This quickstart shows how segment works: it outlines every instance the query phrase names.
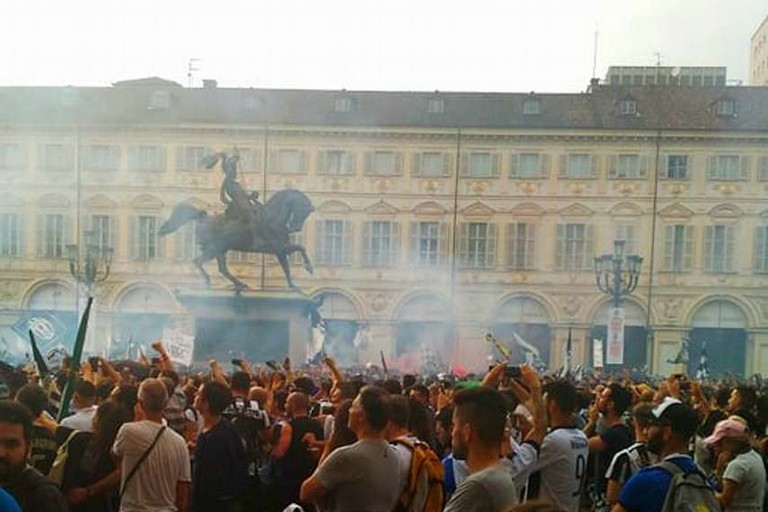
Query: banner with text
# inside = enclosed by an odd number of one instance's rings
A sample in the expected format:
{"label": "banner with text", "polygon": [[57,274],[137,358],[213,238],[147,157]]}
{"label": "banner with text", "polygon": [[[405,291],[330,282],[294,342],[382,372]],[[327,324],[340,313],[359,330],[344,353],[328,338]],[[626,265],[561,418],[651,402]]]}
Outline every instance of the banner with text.
{"label": "banner with text", "polygon": [[173,328],[174,329],[165,329],[163,333],[163,343],[170,359],[175,363],[190,366],[193,360],[194,344],[194,336],[183,333],[181,330]]}
{"label": "banner with text", "polygon": [[604,342],[602,339],[594,338],[593,341],[593,368],[601,368],[604,366],[603,361],[603,356]]}
{"label": "banner with text", "polygon": [[612,365],[622,365],[624,352],[624,338],[625,310],[622,308],[611,308],[608,320],[607,347],[606,363]]}

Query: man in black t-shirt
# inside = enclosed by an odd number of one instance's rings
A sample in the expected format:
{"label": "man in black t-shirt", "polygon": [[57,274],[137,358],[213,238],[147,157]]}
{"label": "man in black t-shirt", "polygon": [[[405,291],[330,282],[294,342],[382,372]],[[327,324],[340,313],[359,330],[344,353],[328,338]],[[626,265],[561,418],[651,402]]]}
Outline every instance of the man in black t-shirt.
{"label": "man in black t-shirt", "polygon": [[[605,476],[609,465],[616,453],[632,445],[633,435],[631,429],[623,422],[623,415],[631,403],[631,393],[619,384],[613,383],[605,388],[589,411],[589,421],[583,430],[589,438],[589,452],[595,454],[595,475],[593,499],[597,510],[602,510],[607,508],[606,498],[607,480]],[[599,418],[599,414],[603,414],[603,419],[607,428],[600,435],[596,434],[596,425]]]}
{"label": "man in black t-shirt", "polygon": [[44,389],[38,385],[29,383],[21,387],[16,396],[16,401],[27,407],[35,419],[33,425],[33,430],[31,440],[31,447],[30,464],[46,476],[49,472],[57,453],[58,447],[57,438],[51,430],[42,424],[42,416],[48,404],[48,397]]}

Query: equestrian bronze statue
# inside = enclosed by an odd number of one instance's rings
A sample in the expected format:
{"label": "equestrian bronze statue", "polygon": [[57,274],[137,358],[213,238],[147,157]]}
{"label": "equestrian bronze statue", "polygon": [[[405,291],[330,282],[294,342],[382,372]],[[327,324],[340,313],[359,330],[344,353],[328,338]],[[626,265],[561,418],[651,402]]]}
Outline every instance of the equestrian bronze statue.
{"label": "equestrian bronze statue", "polygon": [[185,202],[176,204],[170,218],[159,228],[159,235],[163,236],[174,232],[189,222],[196,221],[196,236],[200,251],[193,261],[203,276],[208,287],[211,283],[210,277],[202,265],[215,257],[219,272],[234,284],[236,290],[246,289],[247,285],[230,273],[226,263],[226,253],[231,250],[245,252],[274,254],[280,264],[290,288],[297,289],[291,277],[289,256],[296,252],[301,255],[306,270],[312,274],[313,268],[305,249],[302,245],[291,243],[289,235],[301,230],[308,216],[314,209],[306,195],[296,190],[282,190],[273,194],[265,204],[258,201],[258,192],[247,192],[237,180],[238,156],[218,153],[204,158],[203,163],[209,169],[221,162],[224,177],[219,196],[226,207],[225,213],[211,216],[205,211]]}

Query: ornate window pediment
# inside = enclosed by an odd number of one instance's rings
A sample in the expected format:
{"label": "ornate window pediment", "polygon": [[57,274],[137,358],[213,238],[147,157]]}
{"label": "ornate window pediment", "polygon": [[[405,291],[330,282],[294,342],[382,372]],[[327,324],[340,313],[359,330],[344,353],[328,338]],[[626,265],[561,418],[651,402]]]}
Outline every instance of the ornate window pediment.
{"label": "ornate window pediment", "polygon": [[543,216],[546,212],[544,208],[537,204],[533,203],[521,203],[512,208],[510,213],[515,217],[526,217]]}
{"label": "ornate window pediment", "polygon": [[495,212],[492,208],[480,202],[475,202],[462,210],[462,214],[466,217],[481,218],[490,218]]}
{"label": "ornate window pediment", "polygon": [[163,206],[163,202],[158,198],[154,196],[146,194],[135,197],[131,203],[132,207],[139,210],[160,210]]}
{"label": "ornate window pediment", "polygon": [[679,203],[675,203],[666,207],[659,211],[659,216],[663,218],[689,218],[693,216],[694,212],[688,208]]}
{"label": "ornate window pediment", "polygon": [[336,200],[329,200],[318,206],[317,210],[318,212],[339,213],[346,213],[352,211],[352,208],[347,204],[343,202]]}
{"label": "ornate window pediment", "polygon": [[430,215],[444,215],[448,210],[443,206],[436,202],[432,201],[426,201],[428,202],[423,202],[417,205],[413,208],[413,213],[416,215],[421,215],[425,216]]}
{"label": "ornate window pediment", "polygon": [[591,217],[595,211],[579,203],[574,204],[570,205],[559,211],[560,216],[565,217]]}
{"label": "ornate window pediment", "polygon": [[365,208],[364,211],[369,214],[382,215],[393,215],[397,213],[398,209],[392,205],[388,203],[383,200],[378,202]]}
{"label": "ornate window pediment", "polygon": [[38,201],[40,205],[46,208],[67,208],[70,206],[71,202],[69,198],[63,195],[53,193],[55,194],[49,194],[42,197]]}
{"label": "ornate window pediment", "polygon": [[743,216],[743,211],[735,205],[729,204],[721,204],[714,207],[709,213],[710,216],[716,218],[737,218]]}
{"label": "ornate window pediment", "polygon": [[98,194],[86,200],[86,206],[90,209],[95,210],[100,209],[102,210],[113,209],[116,207],[116,203],[103,194]]}
{"label": "ornate window pediment", "polygon": [[633,203],[626,202],[622,202],[615,205],[610,209],[610,214],[614,216],[639,216],[643,215],[643,210],[637,205]]}
{"label": "ornate window pediment", "polygon": [[23,206],[24,202],[21,198],[13,194],[9,193],[0,194],[0,206]]}

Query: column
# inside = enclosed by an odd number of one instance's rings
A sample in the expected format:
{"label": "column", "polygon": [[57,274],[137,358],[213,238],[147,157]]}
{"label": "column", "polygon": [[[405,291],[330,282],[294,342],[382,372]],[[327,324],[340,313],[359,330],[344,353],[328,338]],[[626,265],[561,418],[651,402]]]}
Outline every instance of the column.
{"label": "column", "polygon": [[746,363],[745,376],[747,378],[755,374],[768,375],[768,329],[763,328],[761,329],[752,329],[747,331]]}

